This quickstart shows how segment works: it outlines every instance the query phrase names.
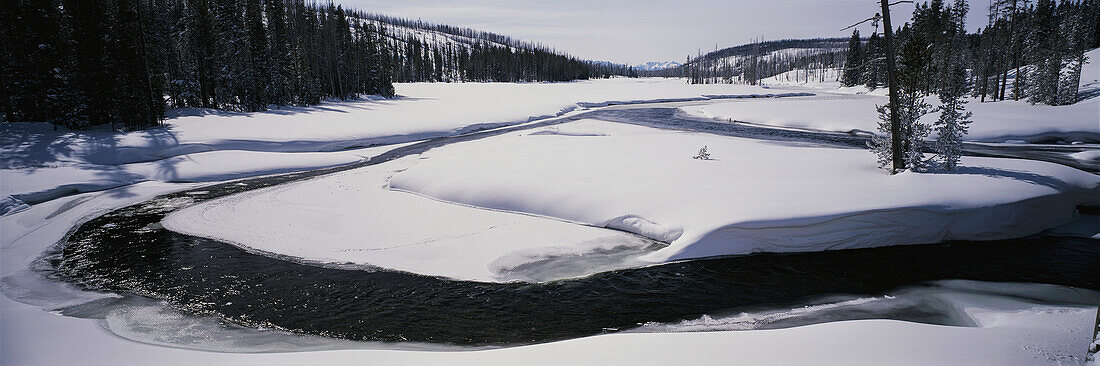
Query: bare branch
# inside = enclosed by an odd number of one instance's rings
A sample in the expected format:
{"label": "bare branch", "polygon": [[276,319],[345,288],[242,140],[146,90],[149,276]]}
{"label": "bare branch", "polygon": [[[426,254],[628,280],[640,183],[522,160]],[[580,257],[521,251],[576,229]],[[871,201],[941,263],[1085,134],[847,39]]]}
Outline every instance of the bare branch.
{"label": "bare branch", "polygon": [[840,29],[840,31],[844,31],[845,30],[850,29],[859,25],[865,23],[869,21],[873,21],[878,19],[882,17],[881,16],[880,14],[876,13],[875,16],[856,23],[844,28]]}

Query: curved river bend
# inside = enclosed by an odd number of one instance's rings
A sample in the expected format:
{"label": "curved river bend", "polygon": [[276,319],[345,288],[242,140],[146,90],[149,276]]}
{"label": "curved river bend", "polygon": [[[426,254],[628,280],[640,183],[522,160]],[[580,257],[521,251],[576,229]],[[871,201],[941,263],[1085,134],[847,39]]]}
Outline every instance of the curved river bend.
{"label": "curved river bend", "polygon": [[[161,229],[159,222],[168,213],[194,203],[249,190],[380,163],[449,143],[470,140],[512,131],[593,117],[583,115],[450,138],[442,138],[396,149],[369,161],[343,167],[241,180],[166,195],[92,219],[74,230],[56,253],[42,258],[46,274],[93,289],[158,298],[188,312],[217,315],[234,323],[357,340],[427,342],[466,345],[513,345],[564,339],[633,328],[649,322],[668,323],[748,309],[782,308],[833,295],[876,296],[896,288],[941,279],[1047,283],[1100,290],[1100,240],[1045,236],[993,242],[963,242],[798,254],[770,254],[706,259],[599,273],[587,277],[538,283],[487,283],[459,281],[370,268],[348,268],[335,264],[304,264],[250,253],[228,244]],[[606,119],[661,120],[668,127],[698,129],[739,136],[856,147],[864,143],[864,137],[791,131],[715,123],[676,116],[674,109],[661,108],[640,112],[605,112]],[[892,312],[891,318],[944,324],[950,322],[944,314],[913,307]],[[874,314],[847,314],[847,318],[882,317]]]}

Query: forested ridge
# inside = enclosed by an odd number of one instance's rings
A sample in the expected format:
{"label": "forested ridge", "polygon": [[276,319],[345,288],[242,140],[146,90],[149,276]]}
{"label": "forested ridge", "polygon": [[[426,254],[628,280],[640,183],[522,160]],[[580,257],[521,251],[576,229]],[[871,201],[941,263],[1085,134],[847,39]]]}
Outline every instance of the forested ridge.
{"label": "forested ridge", "polygon": [[197,107],[239,111],[258,111],[281,105],[314,105],[326,99],[347,99],[370,94],[394,96],[393,82],[440,81],[562,81],[602,77],[624,72],[621,68],[577,59],[545,47],[486,32],[421,22],[346,9],[331,2],[323,4],[298,0],[17,0],[9,6],[0,7],[1,105],[3,121],[45,121],[75,129],[106,124],[117,130],[135,130],[158,125],[169,108]]}
{"label": "forested ridge", "polygon": [[[675,68],[646,73],[642,75],[663,76],[685,76],[692,84],[729,83],[741,83],[756,85],[763,79],[791,71],[800,70],[804,71],[843,68],[845,39],[837,38],[817,38],[815,39],[789,39],[769,41],[757,40],[747,44],[717,50],[693,57],[688,56],[684,64]],[[815,74],[822,78],[825,72],[820,72]]]}
{"label": "forested ridge", "polygon": [[[965,21],[970,6],[965,0],[947,4],[942,0],[919,3],[909,20],[894,31],[894,48],[899,51],[900,72],[912,74],[922,94],[935,94],[949,88],[947,80],[961,72],[961,91],[983,101],[1012,99],[1052,105],[1071,104],[1080,98],[1078,87],[1086,50],[1100,47],[1100,0],[990,0],[988,23],[976,32],[967,33]],[[830,69],[840,71],[833,74],[846,86],[862,85],[874,89],[886,86],[886,51],[879,24],[873,23],[870,37],[862,36],[857,28],[850,39],[820,39],[757,41],[687,58],[683,66],[642,75],[687,77],[691,83],[736,83],[757,84],[763,79],[791,71],[818,71],[812,74],[823,78]],[[853,22],[869,14],[852,15]],[[900,52],[908,46],[909,55]]]}
{"label": "forested ridge", "polygon": [[[925,93],[938,93],[949,87],[949,79],[957,74],[963,91],[983,101],[1012,99],[1052,105],[1071,104],[1077,101],[1081,68],[1085,61],[1085,51],[1100,46],[1100,0],[996,0],[990,2],[988,24],[975,33],[967,33],[965,19],[970,6],[965,0],[946,5],[943,0],[935,0],[917,5],[910,21],[899,27],[895,33],[895,49],[899,50],[899,62],[913,70],[899,69],[902,74],[913,74],[915,79],[920,79],[914,87]],[[842,83],[848,86],[862,84],[872,89],[886,85],[884,44],[876,29],[865,43],[856,29],[849,42]]]}

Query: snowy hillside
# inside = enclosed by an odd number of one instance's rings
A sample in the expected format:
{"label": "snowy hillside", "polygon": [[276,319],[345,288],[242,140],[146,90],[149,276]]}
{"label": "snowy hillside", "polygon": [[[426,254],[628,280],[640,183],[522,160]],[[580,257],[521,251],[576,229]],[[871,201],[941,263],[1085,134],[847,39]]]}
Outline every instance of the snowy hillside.
{"label": "snowy hillside", "polygon": [[[823,71],[843,67],[846,41],[839,39],[802,39],[759,42],[755,42],[719,50],[690,57],[689,63],[653,76],[681,75],[690,77],[696,83],[732,82],[737,83],[754,83],[758,80],[797,70]],[[672,70],[679,74],[670,74]]]}
{"label": "snowy hillside", "polygon": [[634,68],[640,71],[655,71],[669,69],[678,67],[682,65],[681,63],[672,61],[651,61],[643,64],[635,65]]}

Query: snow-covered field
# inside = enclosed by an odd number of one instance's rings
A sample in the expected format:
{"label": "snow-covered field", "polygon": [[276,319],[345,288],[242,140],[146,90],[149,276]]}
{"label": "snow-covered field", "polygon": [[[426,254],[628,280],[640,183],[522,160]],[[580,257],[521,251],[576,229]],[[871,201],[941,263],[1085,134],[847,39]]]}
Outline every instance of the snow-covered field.
{"label": "snow-covered field", "polygon": [[[778,100],[785,104],[749,100],[742,100],[681,108],[685,113],[702,117],[777,126],[827,131],[876,133],[879,118],[874,106],[887,104],[888,89],[883,87],[869,92],[864,86],[844,87],[838,81],[840,76],[835,69],[823,71],[793,71],[765,79],[761,82],[774,88],[792,88],[820,93],[851,95],[825,103],[819,97],[812,100],[793,98]],[[969,132],[964,140],[990,142],[1047,142],[1052,141],[1100,143],[1100,98],[1095,97],[1100,91],[1100,48],[1085,53],[1088,61],[1081,70],[1080,92],[1093,98],[1066,106],[1032,105],[1024,100],[1018,101],[1011,100],[982,103],[978,99],[968,98],[967,110],[973,112]],[[933,123],[938,117],[938,111],[921,118],[925,123]],[[925,99],[934,106],[940,105],[934,95]]]}
{"label": "snow-covered field", "polygon": [[[863,150],[802,147],[698,133],[677,132],[588,120],[528,133],[515,133],[474,143],[456,144],[429,151],[419,164],[394,176],[391,187],[465,205],[538,215],[635,233],[672,244],[646,258],[658,261],[755,252],[792,252],[938,242],[946,240],[988,240],[1028,235],[1073,220],[1076,204],[1095,204],[1100,194],[1100,177],[1060,165],[1022,160],[966,158],[957,173],[884,175]],[[697,160],[690,158],[702,146],[708,146],[713,160]]]}
{"label": "snow-covered field", "polygon": [[[173,213],[163,223],[171,230],[232,242],[249,249],[326,262],[349,262],[432,275],[485,281],[511,279],[510,270],[562,256],[613,248],[639,250],[646,243],[594,227],[621,230],[671,244],[655,253],[633,253],[649,263],[711,256],[760,252],[799,252],[938,242],[949,240],[993,240],[1025,236],[1075,220],[1077,204],[1100,204],[1100,177],[1056,164],[1012,159],[966,158],[955,173],[886,175],[865,150],[794,146],[691,132],[679,132],[593,120],[581,121],[441,147],[414,158],[205,203]],[[707,145],[713,160],[691,159],[696,150]],[[638,265],[629,260],[607,265]]]}
{"label": "snow-covered field", "polygon": [[[314,107],[293,107],[257,113],[237,113],[197,109],[172,111],[165,127],[135,132],[114,134],[104,131],[55,131],[48,124],[0,123],[0,204],[0,214],[31,204],[79,192],[99,190],[147,180],[172,181],[202,181],[324,167],[356,161],[357,154],[349,149],[408,142],[463,133],[472,130],[522,122],[542,116],[551,116],[588,106],[627,102],[693,98],[705,99],[704,95],[757,94],[768,93],[762,88],[739,85],[687,85],[678,79],[613,79],[556,83],[416,83],[395,85],[399,98],[328,102]],[[341,152],[336,154],[275,154],[303,152]]]}
{"label": "snow-covered field", "polygon": [[[1028,235],[1075,219],[1074,205],[1100,200],[1100,177],[1058,165],[1025,160],[964,158],[959,173],[883,175],[868,151],[825,148],[665,130],[593,120],[585,120],[446,146],[386,163],[218,199],[178,211],[163,222],[169,229],[226,240],[255,251],[288,255],[309,261],[348,262],[440,276],[483,281],[547,280],[685,258],[764,251],[807,251]],[[946,297],[973,326],[957,327],[884,320],[844,321],[777,330],[730,331],[737,319],[702,319],[681,324],[650,324],[635,331],[515,348],[461,352],[393,350],[391,345],[357,345],[287,336],[250,351],[341,349],[292,353],[228,354],[185,349],[232,351],[234,347],[214,344],[222,331],[213,326],[183,338],[174,333],[151,340],[166,315],[156,312],[122,332],[118,319],[80,319],[49,312],[115,295],[82,291],[33,271],[34,261],[76,225],[99,214],[163,194],[227,179],[339,165],[369,158],[394,147],[369,145],[402,143],[522,121],[613,101],[662,100],[721,95],[775,93],[758,87],[720,85],[690,86],[679,80],[615,79],[568,83],[398,84],[399,99],[327,103],[316,107],[247,114],[183,110],[162,129],[124,134],[56,132],[40,124],[0,124],[0,192],[6,212],[0,219],[0,364],[344,364],[353,363],[410,364],[466,363],[477,364],[724,364],[732,360],[752,364],[846,364],[885,360],[892,364],[1052,364],[1082,361],[1095,306],[1041,305],[1017,299]],[[1015,113],[1035,121],[1053,112],[1022,104]],[[778,114],[803,101],[769,100]],[[712,160],[691,159],[703,144],[708,146]],[[819,99],[821,106],[865,99],[838,100]],[[107,335],[104,326],[114,333],[146,344]]]}
{"label": "snow-covered field", "polygon": [[[162,223],[167,229],[188,234],[215,238],[254,250],[290,256],[318,262],[353,263],[436,276],[478,281],[543,280],[587,274],[592,272],[570,272],[568,268],[547,268],[552,274],[524,271],[535,263],[563,257],[569,259],[571,268],[581,267],[580,260],[592,261],[589,254],[616,249],[628,253],[643,253],[653,242],[620,232],[524,215],[519,215],[456,205],[388,189],[389,179],[397,172],[417,164],[418,157],[413,156],[363,169],[358,169],[316,179],[253,191],[203,203],[171,214]],[[613,261],[602,265],[606,270],[641,265],[636,261],[615,262],[610,258],[604,258]]]}
{"label": "snow-covered field", "polygon": [[[973,99],[965,106],[973,114],[966,140],[989,142],[1060,140],[1072,142],[1100,143],[1100,98],[1094,98],[1068,106],[1032,105],[1024,101],[1004,101],[993,103],[980,103]],[[875,95],[853,95],[826,102],[817,99],[793,98],[771,101],[743,100],[682,108],[686,113],[703,117],[778,126],[828,131],[876,133],[879,120],[875,107],[888,103],[888,97]],[[938,113],[930,113],[921,119],[930,124],[938,118]],[[935,98],[929,98],[929,102],[935,102]]]}

